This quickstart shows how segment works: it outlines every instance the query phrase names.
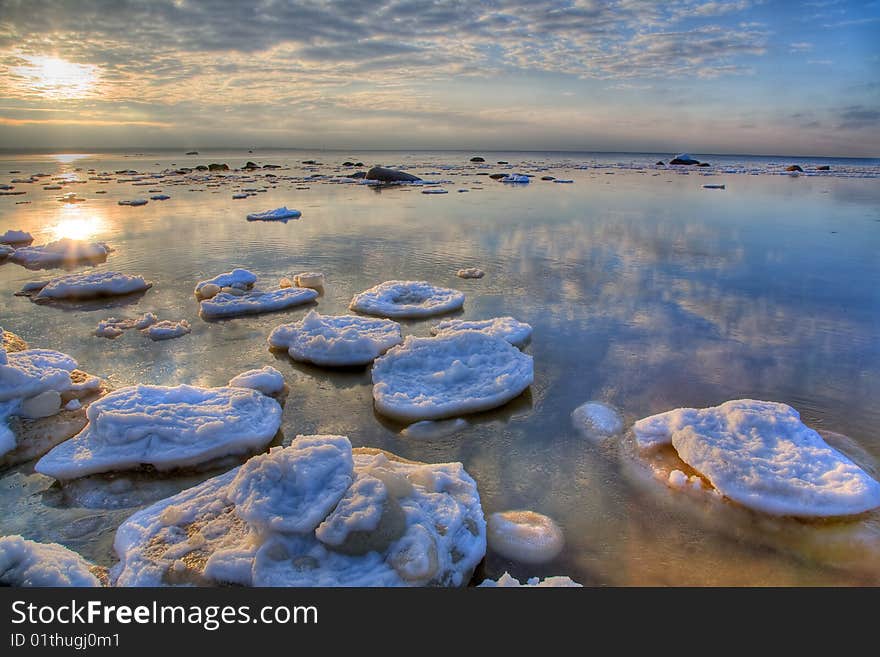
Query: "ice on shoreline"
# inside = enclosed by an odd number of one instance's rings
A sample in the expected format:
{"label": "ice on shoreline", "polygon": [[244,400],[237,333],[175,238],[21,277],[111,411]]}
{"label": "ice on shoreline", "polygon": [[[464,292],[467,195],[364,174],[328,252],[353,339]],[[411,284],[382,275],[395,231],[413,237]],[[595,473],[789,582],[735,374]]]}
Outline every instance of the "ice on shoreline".
{"label": "ice on shoreline", "polygon": [[880,484],[842,453],[828,445],[817,432],[803,424],[796,410],[784,404],[751,400],[733,400],[716,407],[701,409],[681,408],[638,420],[633,428],[639,446],[644,450],[671,444],[683,462],[700,474],[722,495],[746,507],[769,514],[805,517],[826,517],[856,515],[880,506]]}
{"label": "ice on shoreline", "polygon": [[0,536],[0,585],[16,587],[101,587],[103,582],[94,574],[99,568],[83,559],[80,555],[57,543],[42,543],[25,539],[19,535]]}
{"label": "ice on shoreline", "polygon": [[501,338],[517,347],[522,347],[531,339],[532,327],[528,324],[518,321],[508,316],[482,320],[469,320],[453,319],[442,321],[431,328],[431,334],[436,336],[449,335],[464,331],[476,331],[488,335]]}
{"label": "ice on shoreline", "polygon": [[275,436],[280,426],[282,409],[277,401],[255,390],[235,387],[203,388],[184,385],[173,387],[138,385],[117,390],[94,402],[87,410],[89,424],[75,437],[57,446],[37,462],[34,470],[63,481],[97,473],[133,469],[148,465],[160,470],[169,470],[198,465],[220,457],[244,454],[265,447]]}
{"label": "ice on shoreline", "polygon": [[432,285],[424,281],[409,281],[393,280],[385,282],[356,295],[350,303],[350,309],[370,315],[395,318],[417,318],[447,313],[461,308],[465,299],[464,294],[456,290]]}
{"label": "ice on shoreline", "polygon": [[288,448],[276,447],[233,470],[135,513],[118,528],[113,546],[121,561],[111,570],[111,580],[118,586],[205,585],[233,584],[249,586],[464,586],[486,551],[485,524],[476,485],[460,463],[426,464],[407,461],[389,453],[367,448],[352,449],[346,436],[298,436]]}
{"label": "ice on shoreline", "polygon": [[473,331],[429,338],[407,337],[403,344],[393,348],[375,361],[372,373],[374,403],[378,412],[399,421],[410,422],[441,419],[488,410],[505,404],[519,395],[533,383],[533,359],[500,338]]}
{"label": "ice on shoreline", "polygon": [[402,341],[400,325],[391,320],[350,315],[332,316],[323,316],[312,310],[301,321],[276,327],[267,339],[272,348],[286,349],[292,359],[326,367],[344,367],[366,365]]}

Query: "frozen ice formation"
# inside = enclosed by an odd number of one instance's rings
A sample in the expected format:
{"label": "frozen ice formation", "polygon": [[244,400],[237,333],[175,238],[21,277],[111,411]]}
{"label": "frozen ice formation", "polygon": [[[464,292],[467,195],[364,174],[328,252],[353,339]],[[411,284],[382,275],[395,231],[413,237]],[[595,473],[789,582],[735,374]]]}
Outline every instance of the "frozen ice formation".
{"label": "frozen ice formation", "polygon": [[576,429],[588,438],[599,439],[615,435],[621,433],[623,429],[623,421],[617,410],[606,404],[596,401],[589,401],[577,407],[572,413],[572,421]]}
{"label": "frozen ice formation", "polygon": [[403,422],[440,419],[488,410],[504,404],[521,394],[533,381],[533,358],[521,352],[503,339],[474,331],[463,332],[431,338],[407,337],[403,344],[393,348],[376,360],[372,371],[373,395],[376,408],[382,414]]}
{"label": "frozen ice formation", "polygon": [[258,391],[265,395],[271,396],[275,396],[283,392],[286,386],[285,380],[282,374],[276,369],[270,366],[264,366],[264,368],[249,370],[236,376],[229,381],[228,386],[253,389]]}
{"label": "frozen ice formation", "polygon": [[482,320],[472,320],[452,319],[443,321],[431,328],[432,335],[448,335],[463,331],[477,331],[488,335],[502,338],[516,347],[522,347],[528,342],[532,333],[532,327],[528,324],[518,321],[508,316]]}
{"label": "frozen ice formation", "polygon": [[96,337],[103,337],[113,339],[122,335],[125,330],[134,329],[143,330],[159,321],[155,314],[148,312],[137,318],[122,319],[116,318],[109,318],[100,322],[95,330]]}
{"label": "frozen ice formation", "polygon": [[419,440],[428,440],[440,438],[454,434],[467,428],[471,424],[463,418],[455,418],[446,420],[425,420],[413,423],[402,430],[400,435]]}
{"label": "frozen ice formation", "polygon": [[52,268],[67,266],[83,263],[97,264],[105,261],[112,249],[105,243],[91,243],[86,241],[64,238],[44,245],[27,246],[16,249],[9,257],[11,261],[31,269]]}
{"label": "frozen ice formation", "polygon": [[87,410],[89,424],[76,436],[53,449],[35,464],[36,471],[63,481],[101,472],[127,470],[149,465],[161,471],[197,465],[228,455],[239,455],[263,448],[274,438],[280,425],[282,410],[277,401],[253,389],[234,387],[202,388],[185,385],[173,387],[138,385],[117,390],[94,402]]}
{"label": "frozen ice formation", "polygon": [[240,290],[250,290],[257,281],[257,275],[245,269],[237,268],[231,271],[220,274],[210,279],[199,282],[196,286],[194,292],[198,299],[203,299],[213,297],[224,288],[236,288]]}
{"label": "frozen ice formation", "polygon": [[20,230],[15,230],[11,229],[0,235],[0,244],[18,244],[31,242],[33,239],[32,235],[28,232]]}
{"label": "frozen ice formation", "polygon": [[325,278],[322,272],[303,272],[294,276],[294,284],[301,287],[316,289],[323,289],[325,282]]}
{"label": "frozen ice formation", "polygon": [[286,207],[282,207],[257,213],[248,214],[246,218],[249,221],[285,221],[292,218],[299,218],[301,214],[300,210],[290,209]]}
{"label": "frozen ice formation", "polygon": [[464,268],[457,271],[456,275],[461,278],[466,279],[479,279],[485,276],[485,272],[478,268],[470,267],[472,268]]}
{"label": "frozen ice formation", "polygon": [[251,586],[464,586],[486,550],[485,525],[476,484],[459,463],[427,464],[412,462],[375,449],[353,449],[345,436],[298,436],[288,448],[277,447],[251,459],[242,466],[135,513],[119,527],[113,546],[121,561],[111,570],[111,579],[119,586],[196,585],[233,584]]}
{"label": "frozen ice formation", "polygon": [[551,587],[555,588],[570,587],[582,587],[582,585],[565,576],[555,576],[547,577],[542,580],[537,577],[529,578],[525,585],[505,571],[497,580],[487,579],[482,582],[478,587]]}
{"label": "frozen ice formation", "polygon": [[0,536],[0,585],[16,587],[98,587],[103,584],[93,573],[98,568],[89,563],[78,554],[56,543],[41,543],[25,539],[19,535]]}
{"label": "frozen ice formation", "polygon": [[272,312],[308,303],[317,298],[318,294],[315,290],[305,288],[293,287],[279,289],[267,292],[256,290],[251,290],[243,294],[226,291],[218,293],[210,299],[206,299],[200,302],[201,315],[206,319],[211,319]]}
{"label": "frozen ice formation", "polygon": [[[153,285],[145,281],[143,277],[130,275],[109,271],[101,271],[66,275],[52,279],[30,295],[34,301],[42,301],[84,299],[125,295],[145,291]],[[25,294],[24,290],[19,294]]]}
{"label": "frozen ice formation", "polygon": [[323,316],[312,310],[299,322],[277,326],[267,339],[272,348],[286,349],[291,358],[325,367],[338,367],[366,365],[402,341],[400,325],[391,320],[348,315],[336,316]]}
{"label": "frozen ice formation", "polygon": [[190,333],[192,328],[186,318],[179,321],[163,320],[147,326],[142,332],[154,341],[160,341],[177,338]]}
{"label": "frozen ice formation", "polygon": [[423,281],[407,281],[393,280],[385,282],[356,295],[350,303],[350,309],[367,314],[395,318],[416,318],[437,315],[460,309],[464,302],[464,294],[452,289],[435,286]]}
{"label": "frozen ice formation", "polygon": [[536,564],[552,561],[562,551],[564,544],[563,532],[552,519],[544,515],[531,511],[520,510],[494,513],[489,516],[487,527],[487,538],[489,547],[495,552],[506,558],[523,563]]}
{"label": "frozen ice formation", "polygon": [[796,410],[782,403],[750,400],[733,400],[716,407],[701,409],[681,408],[638,420],[633,428],[639,446],[644,449],[671,444],[682,461],[706,478],[720,494],[742,505],[768,514],[807,517],[841,516],[858,514],[880,506],[880,484],[842,453],[828,445],[817,432],[803,424]]}

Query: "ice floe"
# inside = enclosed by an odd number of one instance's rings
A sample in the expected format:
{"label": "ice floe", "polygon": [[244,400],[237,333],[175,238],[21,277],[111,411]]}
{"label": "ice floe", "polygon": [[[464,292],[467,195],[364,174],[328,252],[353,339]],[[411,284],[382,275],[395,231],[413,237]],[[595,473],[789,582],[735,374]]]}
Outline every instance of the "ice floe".
{"label": "ice floe", "polygon": [[470,267],[472,268],[464,268],[457,271],[456,274],[459,278],[468,279],[479,279],[484,277],[485,273],[482,269],[476,268]]}
{"label": "ice floe", "polygon": [[542,579],[535,577],[529,578],[524,584],[505,571],[497,580],[487,579],[482,582],[478,587],[550,587],[554,588],[571,587],[582,587],[582,585],[565,576],[553,576]]}
{"label": "ice floe", "polygon": [[532,327],[528,324],[516,320],[510,316],[481,320],[471,320],[453,319],[442,321],[430,329],[433,336],[448,335],[464,331],[477,331],[484,334],[501,338],[515,346],[522,347],[529,341],[532,333]]}
{"label": "ice floe", "polygon": [[393,280],[385,282],[356,295],[349,304],[352,310],[372,315],[401,318],[416,318],[437,315],[460,309],[464,302],[464,294],[456,290],[435,286],[423,281],[407,281]]}
{"label": "ice floe", "polygon": [[288,448],[277,447],[249,460],[246,464],[135,513],[119,527],[113,545],[121,561],[111,571],[111,579],[119,586],[198,585],[233,584],[251,586],[464,586],[486,551],[485,524],[476,485],[460,463],[426,464],[407,461],[378,449],[352,449],[348,439],[340,436],[298,436]]}
{"label": "ice floe", "polygon": [[488,410],[504,404],[521,394],[533,381],[533,359],[502,339],[474,331],[464,332],[430,338],[407,337],[403,344],[393,348],[376,360],[372,371],[373,395],[376,408],[382,414],[405,423],[429,419],[440,419]]}
{"label": "ice floe", "polygon": [[239,294],[229,291],[220,292],[210,299],[206,299],[200,302],[200,311],[203,318],[211,319],[272,312],[308,303],[315,300],[318,295],[317,291],[307,288],[291,287],[265,292],[258,290],[251,290],[243,294]]}
{"label": "ice floe", "polygon": [[325,280],[323,273],[317,272],[303,272],[295,275],[293,281],[296,286],[321,290],[324,288]]}
{"label": "ice floe", "polygon": [[301,214],[300,210],[290,209],[286,207],[282,207],[257,213],[248,214],[246,218],[249,221],[285,221],[294,218],[299,218]]}
{"label": "ice floe", "polygon": [[[46,284],[40,287],[38,291],[34,290],[30,292],[31,298],[36,301],[44,301],[78,299],[90,299],[95,298],[126,295],[145,291],[153,285],[147,282],[140,276],[134,276],[112,271],[101,271],[66,275],[49,280]],[[29,294],[23,289],[20,294]]]}
{"label": "ice floe", "polygon": [[560,554],[564,545],[564,537],[561,529],[550,517],[532,511],[518,510],[494,513],[489,516],[487,526],[487,537],[489,548],[504,557],[518,562],[536,564],[550,561]]}
{"label": "ice floe", "polygon": [[0,237],[0,244],[18,244],[33,242],[33,237],[29,232],[11,229],[4,232]]}
{"label": "ice floe", "polygon": [[619,434],[623,431],[623,420],[618,411],[609,405],[598,401],[589,401],[577,407],[572,413],[572,421],[575,427],[580,433],[589,438],[596,439],[604,438]]}
{"label": "ice floe", "polygon": [[43,245],[27,246],[16,249],[9,257],[11,261],[31,269],[52,268],[64,266],[70,266],[83,263],[97,264],[105,261],[112,250],[106,243],[91,243],[86,241],[65,238]]}
{"label": "ice floe", "polygon": [[56,543],[42,543],[24,539],[21,535],[0,536],[0,585],[16,587],[102,587],[102,582],[94,573],[99,570],[95,565],[88,562],[78,554]]}
{"label": "ice floe", "polygon": [[282,393],[286,387],[286,383],[282,374],[276,369],[270,366],[264,366],[264,368],[249,370],[234,377],[228,382],[228,386],[253,389],[258,391],[265,395],[272,396],[276,396]]}
{"label": "ice floe", "polygon": [[229,272],[225,272],[214,277],[200,282],[196,286],[194,292],[198,299],[210,298],[217,294],[225,287],[231,287],[243,290],[250,290],[257,281],[257,275],[246,269],[237,268]]}
{"label": "ice floe", "polygon": [[113,339],[122,335],[124,331],[131,329],[145,329],[159,321],[155,314],[148,312],[137,318],[129,318],[125,319],[115,318],[109,318],[100,322],[95,330],[96,337],[103,337]]}
{"label": "ice floe", "polygon": [[181,337],[191,332],[191,327],[186,318],[178,321],[166,320],[159,321],[145,328],[142,332],[153,341],[161,341]]}
{"label": "ice floe", "polygon": [[87,410],[89,424],[78,435],[54,448],[35,464],[35,471],[63,480],[104,472],[133,469],[149,465],[161,471],[198,465],[224,456],[245,454],[264,447],[273,439],[280,425],[282,409],[277,401],[253,389],[234,387],[203,388],[184,385],[173,387],[138,385],[117,390],[94,402]]}
{"label": "ice floe", "polygon": [[286,349],[291,358],[298,361],[310,362],[320,366],[339,367],[366,365],[402,341],[400,325],[389,319],[366,318],[352,315],[332,316],[323,316],[312,310],[299,322],[278,326],[273,330],[268,339],[270,346],[277,349]]}
{"label": "ice floe", "polygon": [[681,408],[638,420],[633,428],[639,445],[643,450],[671,444],[683,462],[705,478],[722,495],[742,505],[768,514],[807,517],[841,516],[858,514],[880,506],[880,484],[846,456],[826,443],[817,432],[803,424],[796,410],[782,403],[750,400],[733,400],[716,407],[703,409]]}

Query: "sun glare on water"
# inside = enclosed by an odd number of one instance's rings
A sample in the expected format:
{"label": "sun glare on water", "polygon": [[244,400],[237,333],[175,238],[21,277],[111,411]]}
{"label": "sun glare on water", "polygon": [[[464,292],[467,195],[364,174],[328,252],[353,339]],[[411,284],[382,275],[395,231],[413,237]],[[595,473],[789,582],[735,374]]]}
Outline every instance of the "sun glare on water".
{"label": "sun glare on water", "polygon": [[82,240],[91,238],[103,231],[105,223],[103,217],[81,205],[65,205],[58,209],[60,213],[57,223],[51,227],[53,241],[64,238]]}
{"label": "sun glare on water", "polygon": [[98,71],[97,66],[73,63],[59,58],[46,56],[22,56],[27,64],[12,68],[12,72],[20,78],[23,85],[32,91],[47,97],[59,99],[81,98],[90,95],[98,79]]}

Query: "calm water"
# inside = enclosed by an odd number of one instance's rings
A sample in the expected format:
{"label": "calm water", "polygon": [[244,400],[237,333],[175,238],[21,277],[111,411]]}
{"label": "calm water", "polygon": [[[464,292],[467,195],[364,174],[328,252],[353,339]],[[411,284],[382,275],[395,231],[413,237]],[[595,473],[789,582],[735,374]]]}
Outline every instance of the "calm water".
{"label": "calm water", "polygon": [[[48,181],[16,185],[28,195],[0,197],[0,233],[11,228],[31,231],[37,244],[66,235],[109,242],[116,250],[100,268],[144,275],[155,287],[131,305],[75,311],[41,306],[13,295],[25,282],[61,272],[32,272],[13,264],[0,265],[0,324],[38,347],[59,349],[116,387],[137,383],[220,385],[242,370],[269,364],[283,371],[292,389],[283,414],[285,440],[307,433],[344,433],[356,445],[377,446],[422,461],[461,460],[478,483],[486,513],[513,508],[530,508],[553,516],[566,532],[567,548],[553,563],[532,568],[488,555],[481,576],[567,574],[585,584],[880,584],[880,522],[875,515],[845,526],[770,520],[724,505],[699,502],[642,477],[618,441],[598,445],[583,439],[571,426],[569,413],[582,402],[597,398],[619,407],[627,422],[678,406],[704,406],[744,397],[783,401],[797,408],[808,425],[847,435],[868,468],[880,450],[880,178],[678,173],[635,168],[655,162],[656,156],[559,156],[551,154],[484,154],[487,160],[509,159],[513,170],[573,179],[575,184],[502,185],[477,174],[507,167],[469,168],[466,154],[240,153],[112,155],[82,157],[0,156],[0,184],[37,171],[86,180],[88,170],[157,172],[169,167],[221,161],[240,167],[247,159],[286,166],[278,177],[334,173],[343,160],[402,165],[425,178],[446,180],[447,195],[423,195],[418,188],[374,189],[359,185],[279,180],[258,196],[232,201],[236,188],[267,188],[264,172],[219,187],[159,180],[149,186],[92,181],[43,192]],[[475,417],[470,427],[454,436],[419,441],[399,435],[400,428],[372,411],[369,371],[337,373],[297,364],[267,351],[266,337],[277,324],[299,320],[306,309],[206,324],[199,317],[193,284],[235,266],[252,269],[267,286],[302,270],[324,271],[329,284],[316,309],[325,314],[344,313],[353,294],[390,278],[423,279],[466,292],[465,319],[510,314],[534,327],[535,384],[525,395],[500,410]],[[37,474],[27,465],[0,473],[0,532],[60,542],[105,565],[113,563],[112,532],[137,506],[104,510]],[[133,331],[114,341],[91,336],[99,319],[147,312],[192,322],[193,332],[182,338],[156,344]],[[205,474],[143,482],[143,500],[169,495],[203,478]],[[302,210],[303,218],[286,224],[246,222],[245,214],[283,205]],[[831,161],[853,175],[880,173],[878,161]],[[138,208],[117,206],[120,199],[148,196],[155,188],[173,197]],[[754,157],[748,166],[775,167],[805,160]],[[483,280],[460,280],[455,271],[474,265],[488,272]],[[430,320],[404,323],[404,333],[429,336]],[[55,199],[72,190],[88,201],[68,206]],[[715,159],[720,165],[741,166],[745,158]],[[325,163],[307,170],[298,163],[306,158]],[[705,183],[726,183],[725,191],[701,189]]]}

